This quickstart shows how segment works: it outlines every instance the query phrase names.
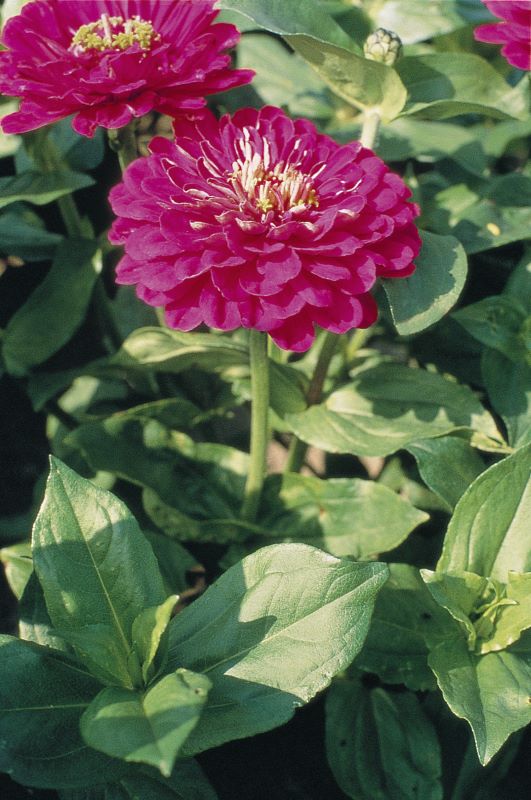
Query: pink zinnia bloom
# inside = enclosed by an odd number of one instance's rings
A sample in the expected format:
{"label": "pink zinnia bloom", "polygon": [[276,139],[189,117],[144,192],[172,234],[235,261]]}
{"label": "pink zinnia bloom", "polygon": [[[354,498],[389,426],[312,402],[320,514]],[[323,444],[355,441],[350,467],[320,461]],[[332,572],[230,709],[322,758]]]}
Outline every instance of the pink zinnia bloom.
{"label": "pink zinnia bloom", "polygon": [[531,70],[531,0],[481,0],[495,17],[499,17],[501,22],[481,25],[475,29],[474,36],[478,41],[503,45],[501,52],[510,64],[523,70]]}
{"label": "pink zinnia bloom", "polygon": [[2,127],[6,133],[23,133],[74,114],[73,127],[80,134],[92,136],[97,127],[118,128],[154,109],[172,116],[202,108],[205,104],[204,96],[248,82],[254,76],[250,70],[230,70],[230,57],[225,51],[237,43],[240,34],[232,24],[211,24],[219,12],[213,9],[215,0],[57,0],[35,0],[23,7],[20,14],[7,21],[0,40],[9,50],[0,53],[0,93],[23,98],[20,111],[3,118]]}
{"label": "pink zinnia bloom", "polygon": [[168,326],[188,331],[203,323],[218,329],[231,330],[241,326],[268,332],[281,348],[302,352],[312,345],[315,324],[336,333],[370,326],[377,317],[377,306],[369,292],[379,275],[385,278],[410,276],[421,244],[414,222],[419,207],[407,201],[411,191],[377,156],[357,142],[341,146],[305,120],[292,120],[279,108],[267,107],[258,111],[246,108],[218,122],[212,114],[195,123],[177,120],[175,143],[158,137],[150,143],[151,156],[133,162],[124,173],[124,181],[111,191],[110,200],[117,217],[109,237],[113,243],[125,245],[125,254],[118,266],[117,279],[120,284],[136,284],[138,297],[151,305],[165,308]]}

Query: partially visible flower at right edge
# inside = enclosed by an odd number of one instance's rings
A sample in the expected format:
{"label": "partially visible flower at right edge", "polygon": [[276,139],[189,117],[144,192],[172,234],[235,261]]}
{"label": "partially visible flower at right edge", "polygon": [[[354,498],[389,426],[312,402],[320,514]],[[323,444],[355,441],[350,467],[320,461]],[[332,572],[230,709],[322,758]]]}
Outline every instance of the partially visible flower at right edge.
{"label": "partially visible flower at right edge", "polygon": [[474,34],[476,40],[487,43],[502,44],[501,53],[511,65],[523,70],[531,70],[531,0],[481,0],[494,16],[499,18],[499,22],[483,24],[475,29]]}

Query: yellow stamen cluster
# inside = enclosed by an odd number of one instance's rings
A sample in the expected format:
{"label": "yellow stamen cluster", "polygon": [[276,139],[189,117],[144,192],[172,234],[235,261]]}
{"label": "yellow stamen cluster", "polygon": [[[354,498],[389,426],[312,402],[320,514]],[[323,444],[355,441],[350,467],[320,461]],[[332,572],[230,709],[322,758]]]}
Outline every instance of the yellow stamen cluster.
{"label": "yellow stamen cluster", "polygon": [[256,154],[251,159],[241,162],[235,162],[233,171],[229,177],[238,195],[264,213],[271,211],[285,212],[295,207],[308,206],[319,207],[319,201],[317,193],[311,184],[311,179],[292,166],[286,167],[282,164],[278,164],[272,169],[266,169],[263,160]]}
{"label": "yellow stamen cluster", "polygon": [[111,50],[124,51],[137,44],[143,50],[149,50],[155,42],[160,40],[160,35],[155,31],[151,22],[142,19],[138,16],[125,20],[120,16],[109,16],[103,13],[101,18],[95,22],[89,23],[81,26],[72,38],[71,49],[75,52],[84,52],[93,50],[101,52]]}

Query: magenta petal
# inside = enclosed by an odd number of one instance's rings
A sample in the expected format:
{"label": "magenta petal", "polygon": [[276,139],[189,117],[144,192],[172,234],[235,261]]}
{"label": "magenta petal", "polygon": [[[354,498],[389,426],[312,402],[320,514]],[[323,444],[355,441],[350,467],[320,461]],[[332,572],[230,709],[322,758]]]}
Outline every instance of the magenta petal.
{"label": "magenta petal", "polygon": [[110,200],[117,217],[110,234],[111,241],[126,245],[126,255],[118,265],[117,280],[137,285],[137,294],[149,304],[165,306],[168,325],[186,331],[204,323],[216,329],[229,330],[242,326],[268,332],[280,346],[301,353],[313,343],[315,324],[338,334],[374,323],[377,315],[376,303],[368,293],[378,276],[399,277],[412,273],[421,242],[413,222],[419,211],[402,179],[392,174],[378,157],[356,143],[342,147],[318,132],[310,122],[289,119],[282,110],[269,107],[260,110],[246,109],[218,121],[210,114],[176,123],[176,142],[154,139],[149,157],[136,160],[126,170],[122,183],[111,191]]}

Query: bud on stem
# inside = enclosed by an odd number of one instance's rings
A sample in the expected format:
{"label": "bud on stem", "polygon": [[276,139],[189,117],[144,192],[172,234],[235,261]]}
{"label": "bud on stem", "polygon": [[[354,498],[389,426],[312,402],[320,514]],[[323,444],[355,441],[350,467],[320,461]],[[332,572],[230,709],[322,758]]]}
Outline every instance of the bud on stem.
{"label": "bud on stem", "polygon": [[400,37],[395,33],[382,28],[377,28],[367,39],[364,45],[364,54],[367,59],[372,60],[391,66],[397,61],[401,54],[402,48],[402,43]]}

